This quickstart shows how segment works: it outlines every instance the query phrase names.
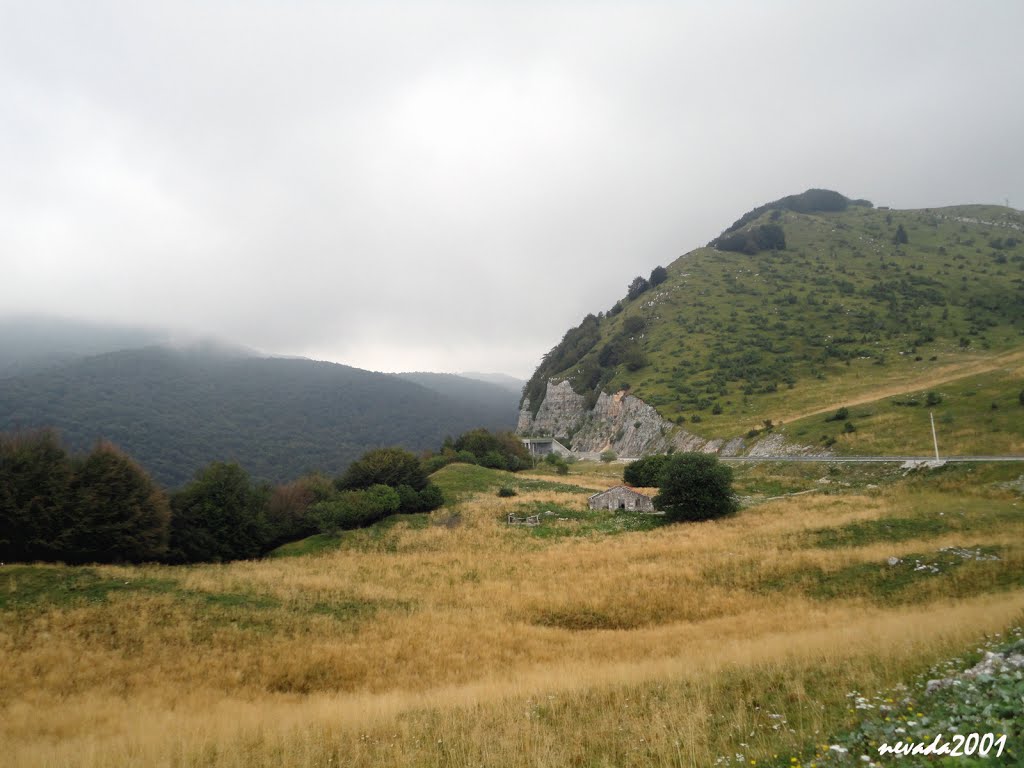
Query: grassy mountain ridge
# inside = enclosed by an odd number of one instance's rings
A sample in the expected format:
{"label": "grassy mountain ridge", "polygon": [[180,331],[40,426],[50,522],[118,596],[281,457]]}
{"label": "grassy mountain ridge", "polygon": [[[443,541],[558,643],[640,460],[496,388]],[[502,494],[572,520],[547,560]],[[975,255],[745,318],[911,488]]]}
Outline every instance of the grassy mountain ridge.
{"label": "grassy mountain ridge", "polygon": [[307,360],[226,355],[206,348],[176,349],[152,347],[93,356],[32,374],[0,379],[0,431],[54,426],[74,450],[86,450],[98,439],[109,439],[134,457],[161,483],[174,487],[188,481],[197,469],[214,460],[237,461],[257,478],[282,483],[314,468],[337,474],[368,448],[395,444],[414,450],[435,449],[446,436],[480,426],[510,429],[514,422],[510,413],[479,403],[446,396],[401,378],[335,364]]}
{"label": "grassy mountain ridge", "polygon": [[748,253],[709,247],[695,249],[668,265],[666,281],[619,302],[609,312],[589,315],[547,354],[527,386],[525,396],[535,413],[547,380],[570,381],[575,391],[595,398],[598,391],[628,390],[689,431],[708,438],[742,435],[765,420],[784,421],[887,386],[913,388],[915,380],[951,378],[1022,346],[1024,319],[1024,214],[1006,207],[976,205],[901,211],[870,207],[865,201],[849,201],[843,210],[790,210],[807,206],[761,206],[739,220],[725,234],[739,236],[769,224],[782,229],[785,246]]}

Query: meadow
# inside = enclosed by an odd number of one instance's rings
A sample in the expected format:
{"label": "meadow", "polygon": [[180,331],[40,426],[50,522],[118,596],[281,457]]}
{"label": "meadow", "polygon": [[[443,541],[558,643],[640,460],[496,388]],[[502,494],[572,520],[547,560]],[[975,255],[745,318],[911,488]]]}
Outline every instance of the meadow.
{"label": "meadow", "polygon": [[[1020,466],[959,466],[907,474],[894,468],[767,464],[737,468],[736,486],[745,507],[732,519],[666,526],[658,517],[587,512],[586,495],[621,481],[621,465],[574,464],[570,474],[506,473],[455,463],[433,475],[451,502],[429,515],[397,516],[368,529],[290,544],[264,560],[178,567],[7,565],[0,567],[0,738],[5,764],[20,766],[471,766],[711,766],[724,760],[786,765],[855,722],[848,693],[883,691],[1024,621],[1024,517]],[[541,525],[530,528],[505,524],[507,513],[541,515]],[[502,485],[516,488],[516,496],[498,498]]]}

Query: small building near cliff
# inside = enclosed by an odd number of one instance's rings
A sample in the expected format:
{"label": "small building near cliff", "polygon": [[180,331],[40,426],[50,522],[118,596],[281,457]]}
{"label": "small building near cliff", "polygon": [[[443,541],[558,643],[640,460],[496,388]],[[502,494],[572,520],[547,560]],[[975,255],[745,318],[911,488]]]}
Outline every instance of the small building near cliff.
{"label": "small building near cliff", "polygon": [[566,458],[572,455],[572,451],[556,440],[552,438],[521,438],[523,444],[530,451],[531,455],[543,457],[551,453],[554,453],[564,458]]}
{"label": "small building near cliff", "polygon": [[591,510],[637,511],[654,512],[653,499],[629,487],[620,485],[590,496],[588,502]]}

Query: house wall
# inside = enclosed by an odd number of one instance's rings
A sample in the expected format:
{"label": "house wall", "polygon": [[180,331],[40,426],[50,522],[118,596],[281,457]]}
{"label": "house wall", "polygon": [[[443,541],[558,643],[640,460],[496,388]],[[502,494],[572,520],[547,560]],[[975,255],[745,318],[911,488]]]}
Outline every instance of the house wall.
{"label": "house wall", "polygon": [[649,497],[627,488],[613,488],[591,498],[589,504],[591,509],[627,510],[653,511],[653,502]]}

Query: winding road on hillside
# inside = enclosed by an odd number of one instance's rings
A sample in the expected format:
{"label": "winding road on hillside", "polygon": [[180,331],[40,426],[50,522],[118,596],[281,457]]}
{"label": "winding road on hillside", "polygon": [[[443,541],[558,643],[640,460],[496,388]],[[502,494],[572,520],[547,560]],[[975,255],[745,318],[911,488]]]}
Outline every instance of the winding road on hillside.
{"label": "winding road on hillside", "polygon": [[[841,404],[850,407],[867,404],[886,398],[904,394],[909,391],[929,389],[961,379],[1024,363],[1024,350],[1015,350],[995,356],[982,358],[968,363],[953,364],[940,367],[928,375],[916,380],[911,384],[907,382],[894,383],[864,391],[855,397],[847,399]],[[773,415],[773,419],[778,423],[790,423],[805,417],[828,413],[835,410],[836,404],[803,412],[784,413]]]}

